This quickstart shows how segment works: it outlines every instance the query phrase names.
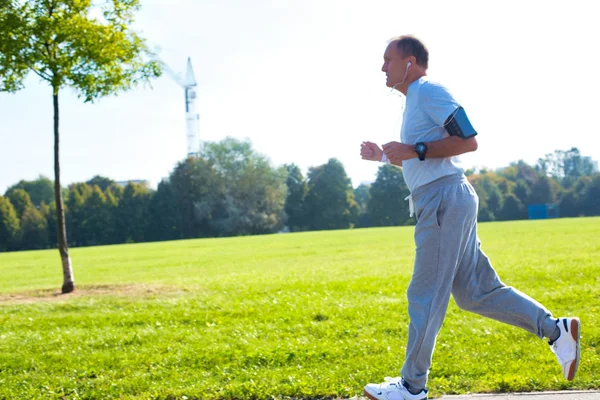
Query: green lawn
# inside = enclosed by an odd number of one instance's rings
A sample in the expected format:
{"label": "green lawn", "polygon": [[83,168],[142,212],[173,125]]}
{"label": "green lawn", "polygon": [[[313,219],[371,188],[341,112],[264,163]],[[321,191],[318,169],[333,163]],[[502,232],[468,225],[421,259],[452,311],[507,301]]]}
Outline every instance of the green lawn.
{"label": "green lawn", "polygon": [[[56,296],[63,279],[57,250],[0,254],[0,399],[267,399],[291,397],[304,399],[350,397],[361,394],[363,385],[397,375],[402,364],[408,322],[405,292],[410,278],[414,254],[413,227],[402,227],[211,239],[71,249],[78,293]],[[452,393],[600,388],[600,218],[480,224],[480,239],[503,280],[540,301],[557,316],[578,315],[582,322],[582,362],[575,382],[565,382],[555,358],[543,341],[521,330],[461,311],[452,302],[438,341],[429,385],[431,396]]]}

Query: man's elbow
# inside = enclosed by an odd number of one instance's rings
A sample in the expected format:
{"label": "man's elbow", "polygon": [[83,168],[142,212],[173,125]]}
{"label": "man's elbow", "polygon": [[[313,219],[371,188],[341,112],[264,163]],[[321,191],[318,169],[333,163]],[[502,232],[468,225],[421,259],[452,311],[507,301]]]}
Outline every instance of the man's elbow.
{"label": "man's elbow", "polygon": [[478,143],[475,137],[470,137],[472,138],[467,139],[465,145],[466,143],[467,152],[473,152],[477,150],[478,148]]}

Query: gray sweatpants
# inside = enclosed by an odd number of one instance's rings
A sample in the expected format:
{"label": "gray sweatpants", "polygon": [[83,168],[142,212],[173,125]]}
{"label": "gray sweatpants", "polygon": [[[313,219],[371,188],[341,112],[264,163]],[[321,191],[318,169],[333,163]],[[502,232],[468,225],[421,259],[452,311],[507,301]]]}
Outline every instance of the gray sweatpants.
{"label": "gray sweatpants", "polygon": [[411,388],[420,389],[425,387],[437,336],[445,316],[451,293],[460,308],[522,328],[540,337],[548,337],[556,327],[556,320],[552,318],[550,312],[533,299],[501,282],[487,257],[481,250],[476,230],[477,220],[478,198],[473,188],[463,175],[451,175],[418,188],[412,195],[418,223],[415,228],[416,255],[413,275],[407,292],[410,321],[406,358],[401,373]]}

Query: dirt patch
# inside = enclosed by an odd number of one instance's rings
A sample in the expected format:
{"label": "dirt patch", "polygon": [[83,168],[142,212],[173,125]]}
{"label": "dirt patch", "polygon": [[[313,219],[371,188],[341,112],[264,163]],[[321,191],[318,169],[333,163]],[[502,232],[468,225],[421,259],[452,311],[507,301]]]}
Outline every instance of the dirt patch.
{"label": "dirt patch", "polygon": [[59,289],[49,289],[35,290],[4,294],[0,294],[0,306],[12,304],[28,304],[42,302],[65,302],[74,298],[106,296],[139,297],[150,297],[158,295],[166,295],[170,296],[187,293],[190,290],[170,286],[146,284],[125,284],[121,285],[99,285],[77,286],[72,293],[62,294]]}

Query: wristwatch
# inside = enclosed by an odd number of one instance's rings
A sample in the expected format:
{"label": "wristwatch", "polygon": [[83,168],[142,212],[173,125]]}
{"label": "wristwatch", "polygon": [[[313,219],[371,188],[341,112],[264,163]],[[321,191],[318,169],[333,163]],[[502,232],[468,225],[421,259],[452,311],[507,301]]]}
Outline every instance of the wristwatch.
{"label": "wristwatch", "polygon": [[425,160],[425,156],[427,151],[427,147],[425,143],[423,142],[417,142],[414,147],[414,151],[418,154],[418,157],[420,161],[424,161]]}

